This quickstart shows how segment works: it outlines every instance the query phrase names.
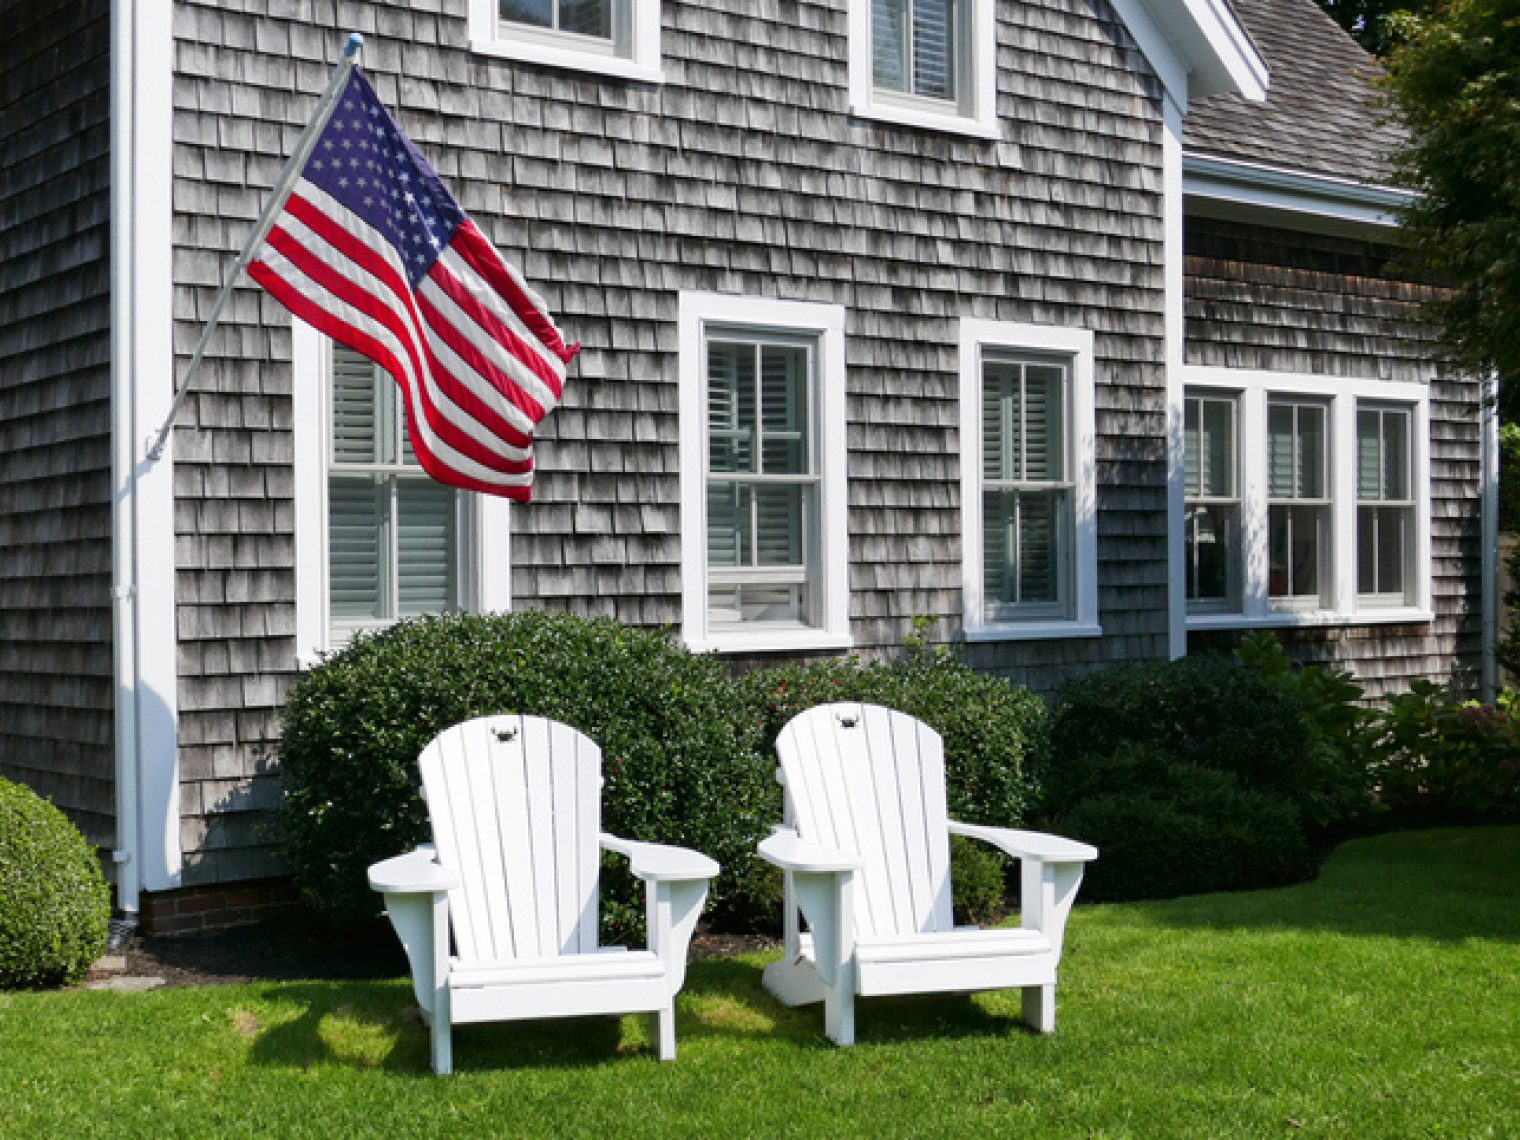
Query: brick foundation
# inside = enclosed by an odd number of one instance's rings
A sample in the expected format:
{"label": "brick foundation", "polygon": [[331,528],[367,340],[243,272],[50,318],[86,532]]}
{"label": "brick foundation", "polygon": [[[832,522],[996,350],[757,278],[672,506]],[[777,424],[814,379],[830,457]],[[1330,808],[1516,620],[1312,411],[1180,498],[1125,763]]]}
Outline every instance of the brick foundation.
{"label": "brick foundation", "polygon": [[203,886],[163,892],[144,893],[140,900],[140,919],[143,932],[158,936],[217,930],[287,917],[303,909],[297,888],[289,878]]}

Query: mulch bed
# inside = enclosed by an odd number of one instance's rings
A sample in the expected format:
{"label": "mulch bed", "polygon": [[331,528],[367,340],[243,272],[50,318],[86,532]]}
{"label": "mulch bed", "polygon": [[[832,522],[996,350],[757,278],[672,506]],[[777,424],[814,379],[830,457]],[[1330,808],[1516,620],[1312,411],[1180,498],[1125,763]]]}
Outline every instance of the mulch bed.
{"label": "mulch bed", "polygon": [[[303,979],[346,980],[401,977],[408,972],[405,956],[393,931],[384,920],[367,927],[336,932],[307,918],[237,927],[218,932],[155,937],[134,933],[122,948],[108,953],[125,959],[125,970],[92,971],[90,981],[116,977],[159,978],[168,986],[241,983]],[[692,942],[692,959],[725,956],[778,945],[776,940],[764,936],[715,934],[699,930]]]}

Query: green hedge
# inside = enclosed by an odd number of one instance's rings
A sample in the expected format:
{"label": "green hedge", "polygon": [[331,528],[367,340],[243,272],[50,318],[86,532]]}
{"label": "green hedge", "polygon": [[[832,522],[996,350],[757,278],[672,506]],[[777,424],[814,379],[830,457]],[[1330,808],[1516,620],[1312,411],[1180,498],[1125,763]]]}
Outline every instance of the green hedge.
{"label": "green hedge", "polygon": [[1377,740],[1376,776],[1380,803],[1397,814],[1424,822],[1508,822],[1520,815],[1520,694],[1508,689],[1501,692],[1493,704],[1481,704],[1428,682],[1415,681],[1410,692],[1393,696],[1373,722]]}
{"label": "green hedge", "polygon": [[[707,853],[723,865],[711,895],[711,912],[719,922],[740,927],[770,908],[770,881],[755,867],[754,847],[780,812],[780,794],[756,724],[741,715],[738,688],[715,659],[691,655],[662,634],[601,620],[523,611],[512,615],[443,617],[404,621],[376,635],[364,636],[301,677],[285,708],[280,752],[285,794],[276,820],[284,855],[308,901],[335,921],[360,920],[376,915],[381,901],[366,885],[367,865],[428,839],[425,811],[418,793],[417,756],[434,735],[451,725],[480,714],[519,713],[549,717],[578,728],[602,746],[604,761],[603,821],[606,829],[630,838],[682,844]],[[618,862],[609,860],[603,882],[604,921],[610,937],[636,939],[642,930],[643,895]]]}
{"label": "green hedge", "polygon": [[63,813],[27,788],[0,778],[0,989],[49,987],[77,982],[106,949],[111,897],[95,852]]}

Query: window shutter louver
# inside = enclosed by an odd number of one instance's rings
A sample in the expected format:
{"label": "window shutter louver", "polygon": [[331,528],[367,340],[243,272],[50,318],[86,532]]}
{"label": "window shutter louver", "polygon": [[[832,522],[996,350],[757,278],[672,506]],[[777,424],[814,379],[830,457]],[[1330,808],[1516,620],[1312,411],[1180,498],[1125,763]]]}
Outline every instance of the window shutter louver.
{"label": "window shutter louver", "polygon": [[1019,495],[1018,574],[1019,602],[1050,602],[1058,597],[1057,581],[1058,517],[1056,506],[1059,495],[1049,492],[1036,492]]}
{"label": "window shutter louver", "polygon": [[808,458],[806,445],[807,415],[804,381],[808,368],[808,355],[805,349],[766,346],[761,350],[760,404],[763,447],[762,470],[768,474],[804,474],[808,472]]}
{"label": "window shutter louver", "polygon": [[1200,400],[1190,399],[1185,401],[1184,432],[1184,473],[1185,495],[1191,497],[1201,494],[1202,482],[1203,450]]}
{"label": "window shutter louver", "polygon": [[383,432],[380,396],[385,390],[377,382],[376,369],[371,361],[346,347],[334,346],[332,365],[332,441],[334,461],[342,463],[371,463],[381,461]]}
{"label": "window shutter louver", "polygon": [[913,45],[913,93],[931,98],[950,99],[954,97],[954,27],[954,0],[914,0],[912,21]]}
{"label": "window shutter louver", "polygon": [[1271,405],[1268,414],[1268,471],[1269,496],[1276,498],[1294,498],[1294,452],[1293,407],[1288,405]]}

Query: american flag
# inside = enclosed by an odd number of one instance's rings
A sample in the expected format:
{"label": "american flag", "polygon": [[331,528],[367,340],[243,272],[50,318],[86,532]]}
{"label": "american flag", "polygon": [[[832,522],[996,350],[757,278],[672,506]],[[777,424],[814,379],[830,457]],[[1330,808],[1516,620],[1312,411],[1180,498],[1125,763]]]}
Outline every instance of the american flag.
{"label": "american flag", "polygon": [[566,346],[543,302],[485,238],[355,68],[273,225],[249,266],[250,275],[293,314],[378,364],[394,378],[404,398],[410,441],[420,464],[432,478],[449,485],[526,501],[532,492],[532,429],[560,401],[567,364],[580,345]]}

